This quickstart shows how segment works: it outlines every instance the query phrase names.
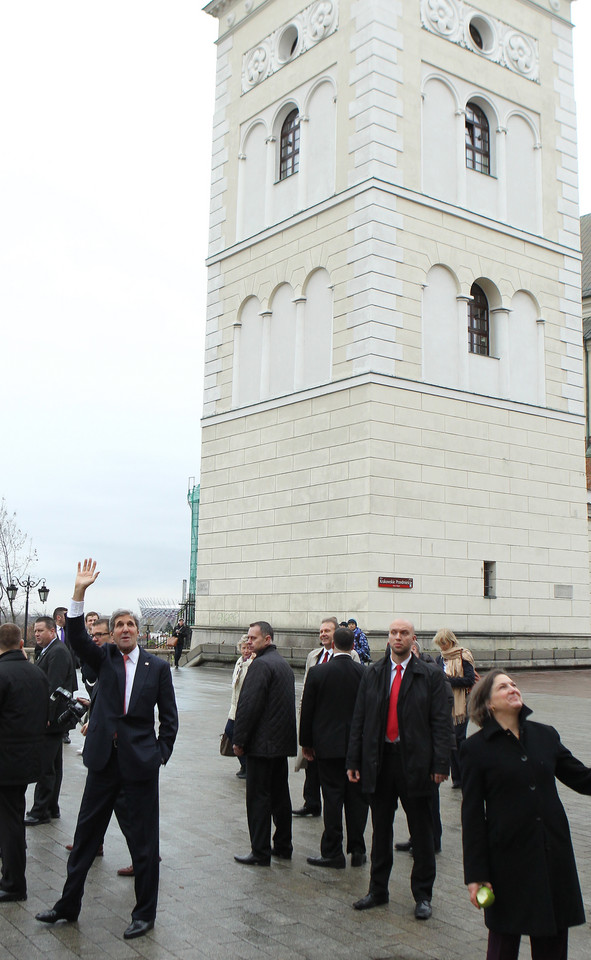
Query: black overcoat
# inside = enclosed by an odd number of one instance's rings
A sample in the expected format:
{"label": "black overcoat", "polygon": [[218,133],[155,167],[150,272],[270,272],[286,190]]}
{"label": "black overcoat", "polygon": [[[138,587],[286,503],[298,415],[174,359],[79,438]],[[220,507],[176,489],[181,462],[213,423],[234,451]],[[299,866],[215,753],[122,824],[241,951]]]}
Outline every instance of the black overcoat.
{"label": "black overcoat", "polygon": [[49,701],[49,688],[46,676],[27,660],[20,649],[4,651],[0,656],[0,786],[13,786],[36,782],[46,771],[45,749]]}
{"label": "black overcoat", "polygon": [[[77,685],[74,663],[70,650],[56,638],[42,651],[39,657],[35,662],[35,666],[44,673],[48,680],[50,696],[59,686],[72,694]],[[68,722],[58,724],[58,717],[62,715],[65,709],[63,701],[59,699],[54,701],[49,700],[49,708],[47,734],[55,734],[68,729]]]}
{"label": "black overcoat", "polygon": [[492,718],[462,745],[461,755],[463,792],[462,819],[465,883],[490,881],[496,898],[494,905],[485,910],[485,924],[495,932],[520,935],[551,936],[568,927],[584,923],[585,918],[568,821],[557,791],[555,778],[582,794],[591,795],[591,770],[574,757],[562,743],[555,728],[524,719],[532,712],[525,706],[520,715],[520,739],[504,729]]}
{"label": "black overcoat", "polygon": [[248,670],[239,696],[233,732],[233,743],[244,748],[246,753],[268,758],[297,755],[297,746],[295,699],[295,680],[293,671],[287,662],[278,652],[274,644],[270,644],[256,655]]}
{"label": "black overcoat", "polygon": [[309,670],[303,692],[300,719],[300,744],[304,747],[314,747],[316,759],[345,758],[347,751],[352,717],[359,686],[364,674],[364,668],[352,659],[349,654],[332,656],[328,663],[314,666]]}
{"label": "black overcoat", "polygon": [[[447,775],[453,734],[450,707],[444,675],[440,669],[413,656],[405,671],[399,692],[397,709],[399,725],[401,757],[409,796],[430,796],[432,791],[431,774]],[[391,674],[391,657],[389,646],[385,656],[365,669],[356,701],[346,762],[347,769],[358,769],[361,774],[361,786],[364,793],[372,795],[375,791],[378,771],[382,761],[386,730]]]}

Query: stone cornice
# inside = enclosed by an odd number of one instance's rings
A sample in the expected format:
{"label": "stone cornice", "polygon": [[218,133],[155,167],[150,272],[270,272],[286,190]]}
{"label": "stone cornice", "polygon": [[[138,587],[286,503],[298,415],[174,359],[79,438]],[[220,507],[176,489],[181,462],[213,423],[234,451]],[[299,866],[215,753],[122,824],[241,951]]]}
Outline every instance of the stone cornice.
{"label": "stone cornice", "polygon": [[393,195],[454,216],[460,220],[494,229],[499,233],[516,238],[533,245],[581,261],[581,251],[505,224],[469,210],[375,178],[371,178],[344,190],[330,198],[262,230],[257,234],[214,253],[206,259],[206,266],[211,266],[221,262],[250,247],[285,231],[286,227],[296,225],[316,216],[372,189],[377,189]]}
{"label": "stone cornice", "polygon": [[202,416],[201,421],[204,426],[231,421],[304,401],[315,397],[328,395],[371,384],[392,387],[406,391],[439,397],[443,396],[488,407],[492,407],[574,424],[579,424],[585,420],[584,414],[577,414],[564,410],[542,406],[536,406],[520,402],[478,394],[454,388],[437,385],[374,372],[369,372],[348,377],[315,387],[295,391],[283,396],[271,398],[254,403]]}

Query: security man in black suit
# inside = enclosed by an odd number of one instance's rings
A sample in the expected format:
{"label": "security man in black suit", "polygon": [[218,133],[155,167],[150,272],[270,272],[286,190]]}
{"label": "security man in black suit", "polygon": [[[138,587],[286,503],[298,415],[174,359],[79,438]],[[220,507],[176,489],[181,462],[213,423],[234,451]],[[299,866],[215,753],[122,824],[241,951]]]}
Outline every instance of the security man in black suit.
{"label": "security man in black suit", "polygon": [[299,741],[306,759],[310,761],[316,759],[323,798],[324,814],[324,830],[321,840],[321,857],[307,857],[307,862],[311,865],[338,869],[346,866],[346,860],[343,850],[343,806],[347,830],[347,853],[351,853],[351,865],[357,867],[366,862],[364,834],[368,813],[368,804],[359,784],[348,781],[345,761],[353,712],[360,683],[364,674],[364,668],[350,657],[354,642],[352,631],[339,627],[334,633],[334,649],[332,658],[325,664],[312,667],[307,676],[302,698]]}
{"label": "security man in black suit", "polygon": [[[37,781],[34,796],[34,802],[24,821],[30,827],[48,823],[60,816],[59,801],[63,770],[63,737],[69,726],[58,723],[58,719],[64,711],[64,704],[62,700],[49,701],[49,715],[44,744],[46,772]],[[50,617],[38,617],[34,625],[35,639],[41,650],[35,665],[46,675],[49,685],[49,695],[53,694],[59,686],[72,694],[77,685],[74,664],[70,651],[57,638],[55,621]]]}
{"label": "security man in black suit", "polygon": [[369,894],[352,904],[356,910],[366,910],[388,902],[388,882],[393,863],[393,821],[399,799],[404,807],[413,843],[413,864],[411,876],[411,889],[415,902],[414,916],[421,921],[432,916],[431,900],[436,871],[431,803],[432,783],[441,783],[448,778],[451,743],[451,716],[443,673],[412,655],[412,644],[416,638],[413,623],[401,617],[390,624],[387,650],[384,658],[365,669],[354,712],[347,757],[348,777],[353,782],[359,782],[370,800],[373,828]]}
{"label": "security man in black suit", "polygon": [[22,650],[23,643],[20,628],[11,622],[0,625],[0,847],[2,859],[2,872],[0,880],[0,903],[25,900],[27,895],[25,874],[26,850],[24,821],[26,788],[28,783],[37,781],[43,772],[45,759],[45,734],[48,713],[49,689],[46,676],[28,661]]}
{"label": "security man in black suit", "polygon": [[[75,921],[80,911],[86,877],[122,792],[125,799],[127,813],[124,831],[134,865],[136,904],[132,912],[132,921],[124,933],[125,940],[142,936],[153,928],[158,896],[159,862],[159,817],[158,794],[159,769],[171,756],[178,727],[178,717],[169,663],[138,648],[139,622],[128,610],[115,611],[109,622],[113,642],[99,647],[89,638],[84,627],[83,602],[86,590],[97,578],[96,562],[89,559],[79,565],[66,628],[74,651],[99,677],[97,692],[89,722],[83,757],[88,772],[71,853],[68,862],[68,874],[62,895],[53,908],[35,915],[42,922]],[[154,726],[154,708],[158,707],[159,729],[157,738]]]}

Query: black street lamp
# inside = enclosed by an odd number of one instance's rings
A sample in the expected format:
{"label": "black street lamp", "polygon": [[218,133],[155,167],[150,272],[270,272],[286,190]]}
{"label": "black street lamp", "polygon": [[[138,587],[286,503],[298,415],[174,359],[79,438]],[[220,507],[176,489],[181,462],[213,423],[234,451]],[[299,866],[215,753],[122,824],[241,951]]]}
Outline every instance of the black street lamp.
{"label": "black street lamp", "polygon": [[26,590],[26,595],[24,625],[23,634],[25,645],[27,641],[28,611],[29,607],[29,596],[30,590],[39,587],[38,591],[41,602],[45,604],[47,600],[49,592],[49,588],[47,588],[45,578],[34,581],[29,577],[23,581],[17,577],[12,579],[11,584],[5,589],[10,602],[14,601],[18,592],[18,585]]}

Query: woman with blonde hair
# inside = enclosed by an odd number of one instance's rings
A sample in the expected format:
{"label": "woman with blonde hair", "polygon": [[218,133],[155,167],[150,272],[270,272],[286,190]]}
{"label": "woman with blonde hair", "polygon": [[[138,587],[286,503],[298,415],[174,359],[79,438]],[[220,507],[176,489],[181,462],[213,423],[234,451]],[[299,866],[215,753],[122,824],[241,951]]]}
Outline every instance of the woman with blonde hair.
{"label": "woman with blonde hair", "polygon": [[469,649],[460,646],[455,635],[451,629],[445,628],[438,631],[434,638],[434,643],[441,651],[440,655],[435,659],[444,672],[452,688],[454,700],[452,715],[456,742],[456,749],[451,752],[451,761],[452,788],[459,789],[462,785],[459,753],[461,745],[466,738],[466,734],[468,722],[467,709],[467,697],[468,693],[476,681],[473,656]]}
{"label": "woman with blonde hair", "polygon": [[[236,662],[233,673],[232,682],[232,692],[230,709],[225,729],[225,732],[232,743],[235,716],[241,689],[248,669],[252,661],[255,657],[247,633],[241,637],[237,644],[237,649],[240,654]],[[236,775],[240,779],[246,779],[246,756],[239,757],[240,767]]]}

